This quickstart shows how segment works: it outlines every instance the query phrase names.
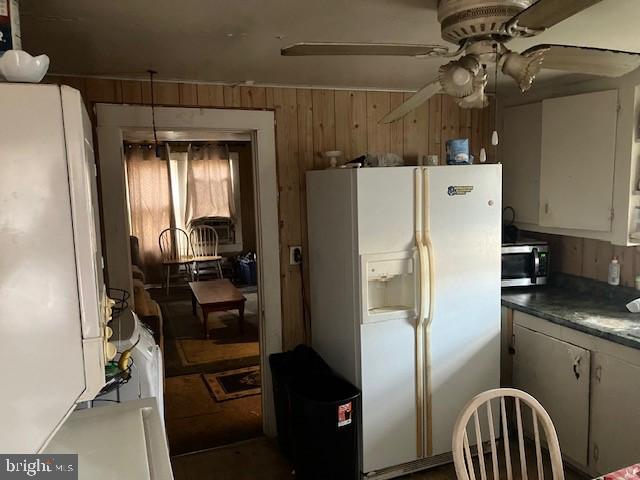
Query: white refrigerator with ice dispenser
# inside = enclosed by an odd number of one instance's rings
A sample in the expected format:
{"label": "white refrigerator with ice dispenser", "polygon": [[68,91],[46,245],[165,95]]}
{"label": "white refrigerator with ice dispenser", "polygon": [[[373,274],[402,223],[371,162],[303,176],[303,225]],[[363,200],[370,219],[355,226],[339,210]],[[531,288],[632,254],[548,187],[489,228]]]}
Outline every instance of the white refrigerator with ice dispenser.
{"label": "white refrigerator with ice dispenser", "polygon": [[500,343],[501,195],[501,165],[495,165],[335,169],[307,173],[307,185],[312,344],[333,369],[362,390],[362,473],[371,478],[391,478],[451,461],[451,444],[454,422],[466,402],[479,392],[499,387]]}

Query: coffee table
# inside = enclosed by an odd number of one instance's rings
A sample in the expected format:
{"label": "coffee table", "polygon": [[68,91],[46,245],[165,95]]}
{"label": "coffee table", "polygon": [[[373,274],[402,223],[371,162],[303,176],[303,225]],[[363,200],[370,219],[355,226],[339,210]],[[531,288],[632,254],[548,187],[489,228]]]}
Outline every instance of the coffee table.
{"label": "coffee table", "polygon": [[192,304],[193,314],[196,315],[196,305],[200,305],[203,316],[204,338],[209,339],[208,325],[207,321],[209,313],[219,311],[238,310],[239,314],[240,330],[244,331],[244,310],[246,299],[240,290],[239,290],[227,279],[214,279],[216,280],[190,282],[189,286],[192,292]]}

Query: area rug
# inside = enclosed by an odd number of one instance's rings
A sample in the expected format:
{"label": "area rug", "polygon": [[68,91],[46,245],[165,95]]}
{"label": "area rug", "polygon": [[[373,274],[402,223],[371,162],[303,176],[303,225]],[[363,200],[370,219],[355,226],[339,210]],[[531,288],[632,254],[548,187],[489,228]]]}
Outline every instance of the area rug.
{"label": "area rug", "polygon": [[201,314],[199,308],[197,316],[193,316],[190,297],[174,298],[161,303],[165,323],[166,341],[166,375],[171,376],[207,372],[221,372],[259,364],[259,340],[257,309],[257,294],[248,293],[245,311],[245,329],[241,332],[237,311],[217,312],[210,314],[208,320],[209,340],[203,338]]}
{"label": "area rug", "polygon": [[259,345],[257,341],[242,341],[239,339],[231,343],[218,342],[216,339],[177,339],[176,344],[177,350],[181,360],[182,365],[187,366],[206,364],[222,361],[227,361],[249,357],[259,357]]}
{"label": "area rug", "polygon": [[259,366],[255,366],[214,374],[203,374],[203,378],[217,401],[221,402],[249,396],[258,395],[261,393],[261,379]]}

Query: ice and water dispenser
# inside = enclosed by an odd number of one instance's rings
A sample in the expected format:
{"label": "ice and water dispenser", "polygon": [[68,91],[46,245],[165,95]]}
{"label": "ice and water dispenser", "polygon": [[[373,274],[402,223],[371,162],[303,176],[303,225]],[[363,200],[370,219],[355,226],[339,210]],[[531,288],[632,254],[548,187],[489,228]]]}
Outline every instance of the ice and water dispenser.
{"label": "ice and water dispenser", "polygon": [[416,273],[416,255],[412,252],[399,252],[395,253],[375,254],[361,256],[362,269],[363,287],[366,291],[362,294],[363,318],[364,323],[381,321],[396,318],[413,318],[416,314],[416,299],[418,288],[418,279]]}

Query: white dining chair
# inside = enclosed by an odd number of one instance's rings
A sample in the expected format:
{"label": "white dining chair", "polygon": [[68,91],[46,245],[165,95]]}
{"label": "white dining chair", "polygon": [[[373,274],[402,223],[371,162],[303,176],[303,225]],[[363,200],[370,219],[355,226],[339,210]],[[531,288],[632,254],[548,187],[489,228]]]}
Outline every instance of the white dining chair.
{"label": "white dining chair", "polygon": [[[491,453],[491,470],[493,480],[505,479],[514,480],[514,470],[511,462],[506,399],[513,399],[515,404],[515,419],[520,462],[520,475],[515,477],[524,480],[528,480],[528,476],[523,427],[523,406],[527,406],[531,411],[531,421],[535,446],[537,473],[537,480],[544,480],[544,475],[541,440],[541,429],[545,439],[550,458],[553,480],[565,480],[558,437],[551,418],[539,402],[532,396],[525,392],[510,388],[501,388],[484,392],[471,399],[460,414],[454,427],[452,445],[455,469],[458,480],[488,480],[487,465],[489,459],[483,454],[477,456],[478,476],[474,465],[468,430],[469,424],[472,424],[473,435],[471,440],[476,446],[488,441]],[[503,444],[506,476],[500,476],[498,449],[498,443]],[[498,424],[502,427],[496,431],[494,415],[497,409]],[[488,432],[488,438],[482,439],[482,431]],[[496,439],[501,430],[502,440]]]}
{"label": "white dining chair", "polygon": [[182,266],[186,274],[190,280],[193,280],[193,272],[192,268],[194,261],[194,257],[189,238],[186,232],[179,228],[167,228],[160,233],[158,241],[161,253],[162,264],[166,269],[166,293],[169,294],[170,286],[171,268],[176,265],[179,271]]}
{"label": "white dining chair", "polygon": [[190,231],[190,240],[193,251],[196,269],[196,279],[199,279],[200,269],[201,264],[215,263],[219,277],[223,278],[222,270],[221,266],[222,256],[218,255],[218,236],[217,231],[213,227],[205,225],[198,225],[192,227]]}

